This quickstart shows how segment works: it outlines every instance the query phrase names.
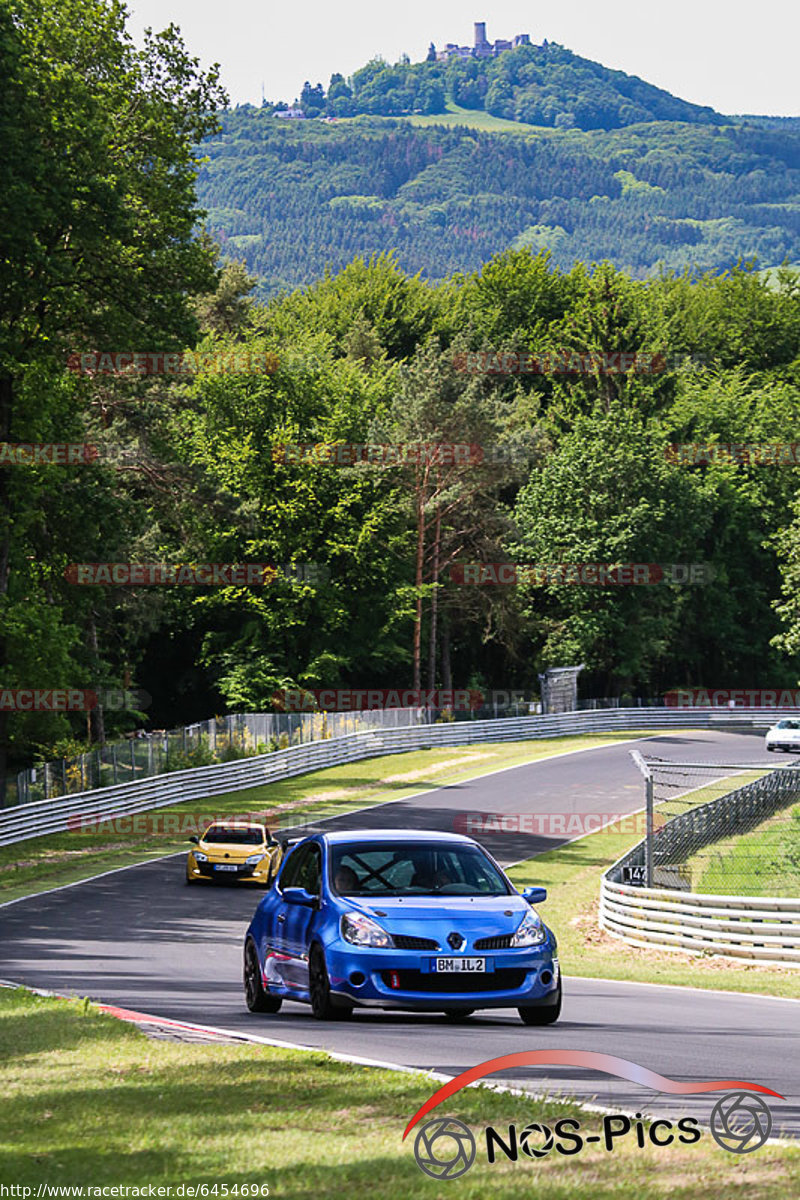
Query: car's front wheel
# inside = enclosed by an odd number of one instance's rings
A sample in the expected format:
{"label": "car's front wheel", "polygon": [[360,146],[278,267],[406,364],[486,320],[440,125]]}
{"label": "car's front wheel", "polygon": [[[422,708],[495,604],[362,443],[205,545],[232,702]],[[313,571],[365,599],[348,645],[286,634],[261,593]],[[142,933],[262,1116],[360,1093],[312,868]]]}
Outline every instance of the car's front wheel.
{"label": "car's front wheel", "polygon": [[276,1013],[281,1009],[282,999],[268,994],[263,987],[260,965],[256,948],[252,940],[248,940],[245,947],[244,962],[244,984],[246,1004],[250,1012],[267,1013]]}
{"label": "car's front wheel", "polygon": [[338,1002],[331,994],[330,983],[323,949],[316,943],[311,949],[309,957],[309,992],[313,1016],[320,1020],[334,1020],[348,1018],[352,1013],[352,1005]]}
{"label": "car's front wheel", "polygon": [[522,1006],[518,1008],[518,1012],[523,1022],[527,1025],[534,1025],[538,1026],[550,1024],[556,1022],[560,1016],[562,1001],[562,985],[559,979],[555,1003],[546,1005]]}

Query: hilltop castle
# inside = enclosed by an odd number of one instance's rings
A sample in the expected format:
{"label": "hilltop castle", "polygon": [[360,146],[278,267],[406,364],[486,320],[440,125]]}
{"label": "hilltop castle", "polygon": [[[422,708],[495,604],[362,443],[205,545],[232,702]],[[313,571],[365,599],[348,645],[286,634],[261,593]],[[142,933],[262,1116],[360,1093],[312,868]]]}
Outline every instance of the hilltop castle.
{"label": "hilltop castle", "polygon": [[448,61],[451,57],[466,58],[476,57],[481,58],[494,57],[500,53],[518,46],[530,44],[530,36],[526,34],[518,34],[512,40],[498,39],[492,43],[486,39],[486,22],[474,22],[474,46],[462,46],[452,43],[447,43],[443,50],[436,53],[436,61]]}

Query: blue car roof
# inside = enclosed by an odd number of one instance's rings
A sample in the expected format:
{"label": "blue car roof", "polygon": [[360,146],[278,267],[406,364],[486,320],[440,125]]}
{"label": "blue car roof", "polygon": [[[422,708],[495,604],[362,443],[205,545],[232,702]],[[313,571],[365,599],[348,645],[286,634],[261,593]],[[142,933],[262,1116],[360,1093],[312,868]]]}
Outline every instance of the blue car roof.
{"label": "blue car roof", "polygon": [[352,841],[403,842],[460,843],[470,845],[475,844],[474,839],[460,834],[426,830],[380,829],[365,828],[356,830],[321,832],[316,835],[329,844],[340,844]]}

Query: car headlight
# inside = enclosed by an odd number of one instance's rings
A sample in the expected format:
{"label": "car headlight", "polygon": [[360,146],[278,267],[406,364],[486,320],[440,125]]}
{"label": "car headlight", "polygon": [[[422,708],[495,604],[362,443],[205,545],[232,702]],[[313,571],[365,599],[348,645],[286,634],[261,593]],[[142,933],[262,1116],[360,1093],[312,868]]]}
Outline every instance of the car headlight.
{"label": "car headlight", "polygon": [[512,937],[510,944],[511,948],[530,946],[540,944],[546,939],[546,931],[540,919],[531,911],[524,917],[522,922]]}
{"label": "car headlight", "polygon": [[208,862],[208,856],[200,851],[195,850],[193,853],[196,862]]}
{"label": "car headlight", "polygon": [[250,856],[245,860],[247,865],[255,865],[264,860],[266,855],[262,853],[256,854]]}
{"label": "car headlight", "polygon": [[354,945],[378,948],[393,948],[394,944],[390,934],[386,931],[376,922],[364,915],[356,912],[351,912],[342,916],[340,924],[341,934],[344,940]]}

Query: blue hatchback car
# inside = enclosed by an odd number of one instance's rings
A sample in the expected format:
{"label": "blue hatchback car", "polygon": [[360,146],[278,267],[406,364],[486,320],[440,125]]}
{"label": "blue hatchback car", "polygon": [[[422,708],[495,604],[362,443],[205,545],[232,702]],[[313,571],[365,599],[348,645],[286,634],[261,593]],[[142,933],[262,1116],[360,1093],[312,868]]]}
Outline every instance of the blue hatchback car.
{"label": "blue hatchback car", "polygon": [[519,894],[492,857],[472,838],[428,831],[361,831],[316,833],[300,841],[285,858],[276,881],[260,903],[244,938],[244,978],[246,1003],[250,1011],[276,1013],[285,998],[310,1004],[315,1017],[325,1020],[349,1016],[355,1006],[445,1013],[456,1020],[479,1008],[516,1007],[526,1025],[545,1025],[558,1020],[562,992],[555,937],[531,906],[546,899],[545,889],[532,887]]}

